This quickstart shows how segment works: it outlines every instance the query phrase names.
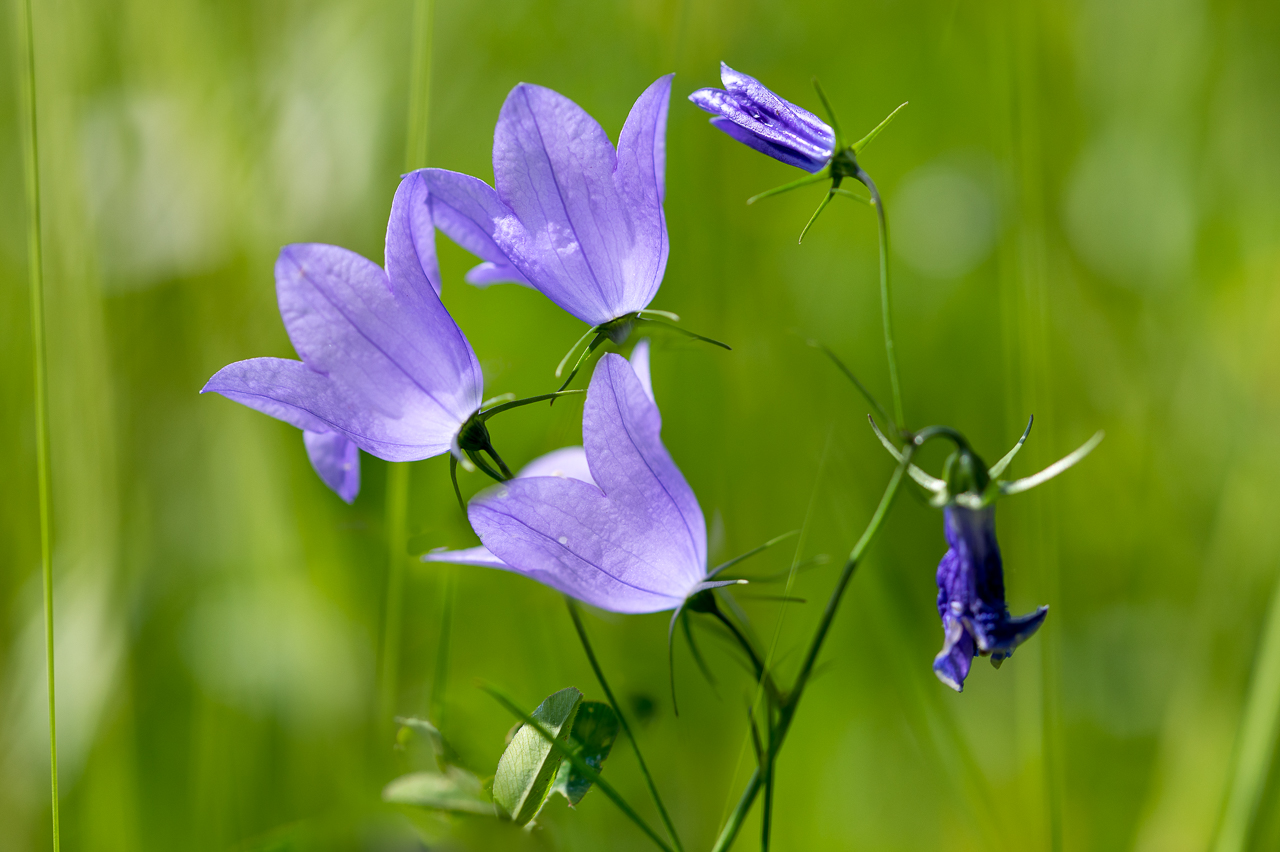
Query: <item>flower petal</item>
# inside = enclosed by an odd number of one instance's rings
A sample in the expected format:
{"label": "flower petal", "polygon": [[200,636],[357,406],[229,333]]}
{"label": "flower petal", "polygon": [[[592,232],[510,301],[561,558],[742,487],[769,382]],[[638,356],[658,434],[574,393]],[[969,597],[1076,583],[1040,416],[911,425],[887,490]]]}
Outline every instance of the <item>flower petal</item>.
{"label": "flower petal", "polygon": [[378,440],[438,448],[441,453],[464,420],[481,405],[483,383],[481,371],[471,347],[434,292],[409,289],[393,292],[382,269],[351,251],[328,245],[302,244],[285,247],[276,266],[277,288],[281,313],[293,344],[307,366],[331,379],[350,409],[366,409],[369,415],[382,418],[384,428]]}
{"label": "flower petal", "polygon": [[716,116],[709,120],[711,124],[737,141],[757,151],[789,165],[797,167],[812,173],[821,171],[827,160],[820,161],[796,152],[792,149],[762,137],[726,117]]}
{"label": "flower petal", "polygon": [[958,692],[963,691],[963,684],[970,670],[975,651],[973,639],[964,628],[960,620],[949,615],[944,617],[944,646],[936,656],[933,665],[934,672],[941,681]]}
{"label": "flower petal", "polygon": [[419,173],[412,173],[402,180],[394,196],[385,239],[385,266],[393,292],[400,294],[410,290],[426,299],[428,287],[437,299],[441,291],[441,280],[435,247],[435,230],[428,201],[428,188]]}
{"label": "flower petal", "polygon": [[656,404],[656,400],[652,386],[649,361],[650,343],[649,338],[642,338],[634,345],[629,361],[636,376],[649,399]]}
{"label": "flower petal", "polygon": [[631,243],[623,262],[625,310],[620,306],[620,314],[645,307],[652,301],[662,282],[669,251],[668,233],[663,206],[665,194],[665,139],[672,74],[667,74],[651,84],[633,105],[619,137],[614,181],[628,221]]}
{"label": "flower petal", "polygon": [[598,364],[589,389],[584,420],[584,442],[590,471],[599,488],[577,480],[553,477],[520,478],[480,493],[469,506],[471,524],[487,547],[514,570],[586,602],[615,612],[652,612],[675,608],[705,577],[705,523],[696,499],[660,442],[658,412],[624,358],[609,353]]}
{"label": "flower petal", "polygon": [[308,455],[313,467],[322,480],[348,504],[352,504],[360,488],[359,450],[356,444],[339,432],[317,432],[305,429],[303,436]]}
{"label": "flower petal", "polygon": [[467,281],[480,287],[498,283],[514,283],[533,286],[510,262],[507,256],[494,240],[494,234],[501,230],[512,232],[507,239],[519,242],[521,227],[513,212],[500,200],[495,190],[479,179],[461,173],[440,169],[426,169],[419,171],[429,188],[431,214],[434,226],[460,246],[485,261],[468,272]]}
{"label": "flower petal", "polygon": [[[596,121],[576,104],[550,89],[521,83],[509,94],[499,115],[493,150],[495,183],[499,197],[514,213],[523,227],[494,234],[496,243],[528,280],[557,304],[586,323],[598,325],[647,306],[660,281],[666,260],[665,222],[661,218],[661,199],[624,197],[614,176],[619,163],[609,139]],[[641,97],[634,111],[634,130],[627,133],[626,183],[634,190],[647,184],[653,191],[654,179],[641,176],[661,161],[651,137],[664,129],[665,107],[657,103],[670,83],[659,80]]]}
{"label": "flower petal", "polygon": [[418,422],[401,418],[393,418],[353,403],[350,396],[332,379],[311,369],[299,361],[275,358],[255,358],[231,364],[216,373],[200,392],[214,392],[307,431],[320,432],[340,431],[365,451],[389,461],[419,460],[437,455],[448,449],[449,435],[441,441],[439,430],[422,430]]}
{"label": "flower petal", "polygon": [[574,479],[594,485],[589,469],[584,448],[580,446],[570,446],[550,452],[532,461],[517,473],[517,478],[525,478],[543,476],[550,476]]}
{"label": "flower petal", "polygon": [[494,555],[484,545],[470,548],[455,550],[439,550],[430,552],[421,556],[421,561],[428,562],[436,562],[494,568],[509,571],[513,570],[505,563]]}

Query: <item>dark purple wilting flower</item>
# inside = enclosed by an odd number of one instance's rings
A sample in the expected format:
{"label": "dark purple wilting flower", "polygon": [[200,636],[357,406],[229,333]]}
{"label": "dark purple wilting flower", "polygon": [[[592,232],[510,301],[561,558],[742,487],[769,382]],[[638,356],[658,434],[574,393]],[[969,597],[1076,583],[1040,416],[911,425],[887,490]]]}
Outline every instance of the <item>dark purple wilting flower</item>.
{"label": "dark purple wilting flower", "polygon": [[995,533],[994,504],[973,510],[955,504],[944,508],[944,529],[949,548],[937,568],[938,599],[937,605],[944,629],[944,646],[935,659],[933,668],[939,680],[961,692],[974,655],[989,655],[996,668],[1041,626],[1048,611],[1046,605],[1025,616],[1011,618],[1005,599],[1002,561]]}
{"label": "dark purple wilting flower", "polygon": [[440,284],[425,180],[418,173],[404,177],[394,197],[386,237],[384,269],[352,251],[323,244],[295,244],[283,248],[275,268],[278,302],[287,333],[301,360],[260,357],[234,363],[217,372],[201,391],[217,393],[301,428],[310,461],[325,483],[350,504],[359,490],[359,448],[389,462],[425,459],[487,439],[482,420],[473,417],[482,403],[483,377],[471,346],[440,300]]}
{"label": "dark purple wilting flower", "polygon": [[668,255],[668,238],[664,211],[665,132],[672,75],[659,78],[636,101],[621,131],[616,151],[601,126],[577,104],[544,86],[517,84],[504,102],[495,130],[493,153],[494,188],[474,177],[440,169],[425,169],[435,224],[444,234],[485,261],[468,273],[467,280],[480,286],[508,281],[534,287],[572,315],[594,327],[605,326],[646,309],[660,288]]}
{"label": "dark purple wilting flower", "polygon": [[691,94],[688,99],[704,110],[714,114],[710,123],[743,144],[787,164],[815,174],[825,168],[836,151],[837,139],[834,129],[810,112],[780,97],[751,76],[735,71],[722,61],[720,73],[725,89],[703,88]]}
{"label": "dark purple wilting flower", "polygon": [[[994,503],[998,498],[1023,492],[1054,478],[1084,458],[1101,442],[1104,433],[1098,432],[1078,449],[1036,474],[1009,482],[999,479],[1026,441],[1031,430],[1032,419],[1016,445],[989,470],[960,434],[950,429],[931,428],[955,441],[958,449],[947,459],[944,479],[934,477],[912,464],[907,467],[911,478],[932,494],[931,504],[944,509],[944,535],[949,546],[936,571],[938,589],[937,606],[944,632],[944,646],[935,658],[933,669],[939,680],[961,692],[974,656],[988,656],[997,668],[1023,642],[1032,636],[1044,621],[1049,607],[1042,606],[1026,616],[1011,617],[1006,604],[1002,561],[995,532]],[[901,463],[903,455],[872,421],[872,426],[885,448]]]}
{"label": "dark purple wilting flower", "polygon": [[695,495],[660,440],[661,417],[647,384],[647,354],[642,351],[633,356],[638,370],[617,354],[606,354],[596,367],[587,394],[583,422],[584,449],[568,448],[539,460],[515,479],[479,493],[469,504],[469,518],[484,547],[428,554],[423,559],[499,568],[519,573],[592,605],[619,613],[642,613],[676,609],[697,592],[736,581],[709,582],[705,520]]}

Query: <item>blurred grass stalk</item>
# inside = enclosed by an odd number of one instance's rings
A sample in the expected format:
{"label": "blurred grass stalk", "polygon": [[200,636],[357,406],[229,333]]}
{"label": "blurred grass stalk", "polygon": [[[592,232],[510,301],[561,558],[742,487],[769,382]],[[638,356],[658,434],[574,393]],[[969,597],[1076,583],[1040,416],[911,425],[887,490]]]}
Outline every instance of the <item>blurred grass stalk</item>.
{"label": "blurred grass stalk", "polygon": [[[397,695],[407,537],[407,510],[410,480],[410,463],[388,463],[386,502],[386,522],[388,557],[383,637],[379,671],[379,724],[389,724],[394,715]],[[415,0],[412,39],[409,95],[404,168],[408,172],[426,165],[429,135],[429,118],[434,0]],[[433,689],[432,704],[437,707],[444,698]],[[452,595],[453,585],[445,583],[446,595]],[[443,620],[442,630],[447,629],[450,619]],[[442,636],[442,645],[447,645],[447,636]],[[452,608],[447,600],[446,612]]]}
{"label": "blurred grass stalk", "polygon": [[28,263],[34,375],[33,381],[42,581],[49,718],[51,795],[52,845],[55,852],[60,849],[60,832],[56,722],[54,638],[51,536],[50,463],[48,419],[47,369],[45,345],[43,258],[42,249],[35,52],[32,0],[19,0],[19,24],[16,34],[19,43],[17,53],[20,58],[20,101],[22,116],[28,240]]}
{"label": "blurred grass stalk", "polygon": [[1213,848],[1215,852],[1243,852],[1251,846],[1254,825],[1270,771],[1280,723],[1280,582],[1277,582],[1269,606],[1261,643],[1255,660],[1237,739],[1218,835]]}

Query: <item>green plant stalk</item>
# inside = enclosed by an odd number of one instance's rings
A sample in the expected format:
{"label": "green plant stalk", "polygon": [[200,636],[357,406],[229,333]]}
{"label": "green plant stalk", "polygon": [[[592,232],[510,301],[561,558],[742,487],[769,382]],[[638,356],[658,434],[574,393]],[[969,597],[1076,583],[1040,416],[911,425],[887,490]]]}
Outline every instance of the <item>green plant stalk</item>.
{"label": "green plant stalk", "polygon": [[1254,664],[1235,748],[1228,789],[1216,840],[1213,847],[1214,852],[1244,852],[1253,842],[1254,825],[1271,770],[1280,719],[1280,582],[1273,592],[1260,644]]}
{"label": "green plant stalk", "polygon": [[524,712],[508,698],[493,687],[482,684],[482,688],[518,718],[538,732],[562,758],[568,759],[575,769],[596,786],[656,844],[666,852],[674,852],[671,848],[635,811],[615,789],[606,781],[582,758],[578,751],[570,747],[556,737],[540,722]]}
{"label": "green plant stalk", "polygon": [[438,728],[442,725],[448,680],[452,622],[456,591],[456,581],[455,572],[452,566],[445,567],[441,575],[442,601],[440,629],[429,703],[429,717]]}
{"label": "green plant stalk", "polygon": [[675,827],[660,797],[659,793],[642,755],[637,741],[607,682],[593,650],[581,619],[579,608],[573,599],[566,596],[566,602],[576,630],[594,673],[610,705],[618,719],[630,743],[655,804],[668,834],[677,852],[683,852],[683,848]]}
{"label": "green plant stalk", "polygon": [[772,728],[762,768],[757,768],[750,779],[737,805],[726,822],[711,852],[726,852],[734,841],[745,817],[765,780],[765,771],[771,772],[774,760],[782,746],[844,593],[870,545],[878,534],[899,491],[904,474],[918,445],[908,443],[877,508],[864,532],[854,547],[833,590],[806,654],[792,689],[779,709],[779,718]]}
{"label": "green plant stalk", "polygon": [[45,338],[41,195],[40,188],[35,49],[32,0],[18,2],[19,16],[19,54],[22,58],[20,96],[25,127],[23,135],[25,186],[28,215],[28,266],[34,374],[34,407],[36,434],[36,458],[40,531],[41,565],[50,741],[52,845],[54,852],[60,851],[60,830],[55,679],[55,661],[51,529],[51,490],[46,347]]}
{"label": "green plant stalk", "polygon": [[888,267],[888,255],[889,241],[887,219],[883,201],[874,182],[868,174],[859,167],[854,177],[867,187],[877,214],[878,221],[881,311],[884,338],[893,398],[895,419],[899,427],[906,428],[892,323],[891,292]]}
{"label": "green plant stalk", "polygon": [[[406,463],[390,463],[388,469],[385,518],[387,538],[388,565],[383,613],[383,632],[379,663],[379,720],[389,720],[394,714],[394,705],[398,690],[399,655],[405,563],[409,469]],[[406,172],[425,165],[427,155],[434,0],[416,0],[414,7],[413,32],[405,155]]]}
{"label": "green plant stalk", "polygon": [[408,463],[388,463],[386,498],[386,543],[388,556],[379,673],[379,724],[389,723],[394,715],[398,689],[400,635],[402,622],[402,604],[406,556],[406,524],[410,474]]}

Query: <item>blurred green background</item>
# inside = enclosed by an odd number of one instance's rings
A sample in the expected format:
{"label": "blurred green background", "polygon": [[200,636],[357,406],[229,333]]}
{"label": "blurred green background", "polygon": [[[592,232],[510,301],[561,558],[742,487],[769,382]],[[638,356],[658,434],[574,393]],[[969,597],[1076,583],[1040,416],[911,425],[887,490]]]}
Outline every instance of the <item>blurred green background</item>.
{"label": "blurred green background", "polygon": [[[1051,604],[1047,627],[998,672],[979,660],[963,696],[936,682],[929,665],[941,641],[932,575],[945,546],[938,512],[905,495],[848,594],[780,765],[774,843],[779,850],[1178,850],[1280,849],[1279,780],[1270,772],[1280,687],[1280,614],[1273,602],[1280,548],[1274,489],[1280,470],[1280,7],[1269,0],[1044,0],[807,2],[435,0],[428,163],[491,178],[490,139],[502,97],[519,80],[549,85],[583,105],[615,139],[632,101],[658,74],[676,70],[668,136],[670,264],[655,306],[734,346],[732,353],[661,336],[652,355],[667,444],[705,507],[716,562],[802,525],[806,536],[757,559],[755,573],[823,553],[833,560],[796,581],[804,606],[741,599],[761,637],[779,636],[779,666],[788,679],[834,579],[892,469],[865,423],[866,404],[805,338],[828,342],[884,397],[873,213],[840,199],[797,246],[817,188],[746,207],[744,198],[799,174],[729,141],[684,96],[716,81],[721,58],[815,110],[810,77],[820,76],[850,136],[859,136],[905,99],[912,103],[861,158],[884,192],[893,230],[897,323],[909,422],[956,425],[993,462],[1035,413],[1037,426],[1013,473],[1028,474],[1105,428],[1104,445],[1067,477],[999,506],[1011,609]],[[375,685],[386,577],[386,465],[365,455],[361,497],[347,508],[311,472],[297,430],[198,389],[224,363],[256,355],[293,356],[275,307],[272,261],[285,242],[331,241],[380,260],[386,215],[405,157],[413,9],[411,1],[35,0],[52,441],[63,840],[66,850],[413,849],[407,815],[379,801],[381,787],[420,757],[394,751]],[[0,850],[49,849],[47,738],[19,103],[14,83],[0,88],[0,482]],[[477,772],[492,773],[512,719],[473,682],[497,682],[529,707],[568,684],[600,698],[559,596],[512,574],[421,565],[408,556],[395,712],[429,711]],[[666,616],[593,616],[587,624],[690,850],[708,847],[752,766],[744,707],[751,685],[712,632],[699,634],[720,678],[709,687],[681,645],[675,655],[682,714],[674,717],[666,685]],[[536,293],[511,286],[479,291],[461,281],[473,258],[440,239],[446,303],[476,347],[490,393],[549,391],[556,362],[583,328]],[[647,840],[597,792],[573,811],[552,803],[532,835],[455,824],[479,848],[647,849]],[[408,534],[417,547],[471,544],[440,458],[412,465]],[[580,438],[580,403],[525,409],[494,422],[494,441],[513,466]],[[457,588],[446,691],[433,695],[445,577]],[[606,775],[656,824],[632,755],[618,747]],[[3,16],[5,68],[17,68],[15,15]],[[754,816],[736,848],[759,844]]]}

